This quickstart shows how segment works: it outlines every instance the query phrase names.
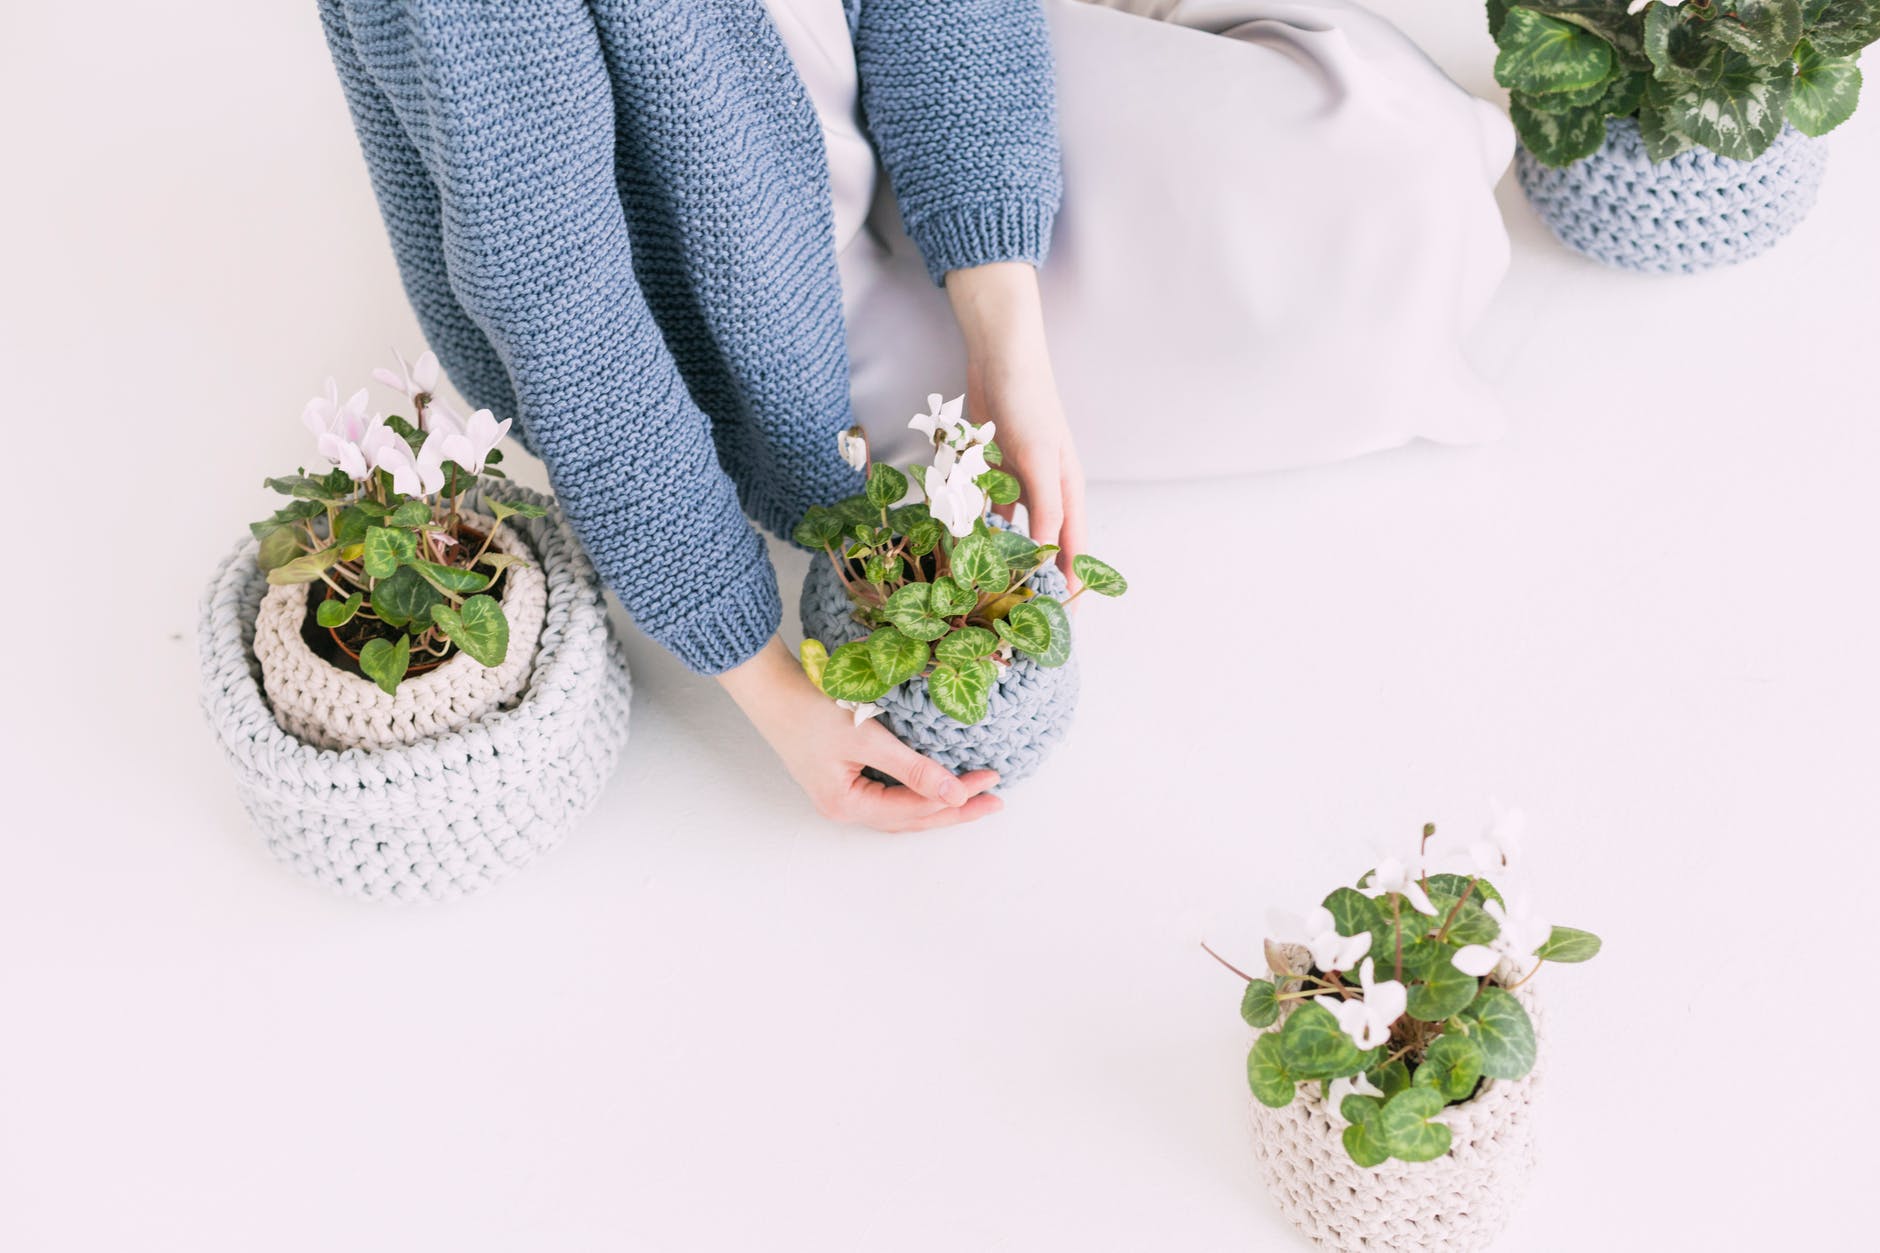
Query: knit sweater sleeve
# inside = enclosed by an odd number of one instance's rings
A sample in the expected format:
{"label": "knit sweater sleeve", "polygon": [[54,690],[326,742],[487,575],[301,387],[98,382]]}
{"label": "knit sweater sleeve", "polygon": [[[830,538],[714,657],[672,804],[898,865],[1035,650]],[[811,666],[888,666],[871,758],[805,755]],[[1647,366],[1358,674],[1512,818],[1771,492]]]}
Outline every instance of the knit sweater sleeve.
{"label": "knit sweater sleeve", "polygon": [[1042,0],[850,0],[864,115],[895,193],[905,227],[938,283],[948,271],[1003,260],[1043,261],[1062,192],[1052,59]]}
{"label": "knit sweater sleeve", "polygon": [[693,402],[637,284],[616,176],[612,88],[590,14],[582,0],[544,0],[521,6],[465,0],[320,0],[328,36],[408,291],[454,380],[474,402],[513,398],[513,414],[546,467],[561,508],[599,570],[643,630],[697,672],[714,674],[748,659],[777,631],[781,615],[774,571],[717,458],[707,417]]}

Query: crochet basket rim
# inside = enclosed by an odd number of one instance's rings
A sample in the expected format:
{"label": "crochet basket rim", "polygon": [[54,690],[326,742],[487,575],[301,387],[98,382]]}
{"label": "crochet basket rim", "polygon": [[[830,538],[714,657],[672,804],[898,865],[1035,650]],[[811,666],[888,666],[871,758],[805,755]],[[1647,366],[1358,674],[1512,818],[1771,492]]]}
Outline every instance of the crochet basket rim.
{"label": "crochet basket rim", "polygon": [[[380,767],[424,749],[447,752],[453,761],[474,759],[471,740],[510,720],[531,724],[554,711],[543,706],[546,701],[560,699],[559,687],[543,679],[572,664],[565,653],[551,645],[564,633],[557,629],[584,602],[594,600],[589,563],[567,531],[558,503],[551,497],[511,482],[493,498],[543,505],[549,512],[541,519],[509,518],[504,525],[517,527],[540,563],[547,586],[547,602],[535,666],[518,702],[509,708],[492,711],[464,727],[395,747],[331,749],[311,745],[280,727],[263,692],[253,645],[254,621],[239,619],[214,635],[215,653],[240,651],[247,671],[224,688],[225,703],[240,725],[259,727],[255,739],[269,748],[269,763],[295,773],[308,763],[337,759]],[[205,598],[212,603],[221,590],[267,582],[255,560],[260,543],[251,536],[239,541],[222,560]],[[464,497],[479,506],[492,495],[481,482]],[[543,543],[551,525],[565,535],[567,543]]]}

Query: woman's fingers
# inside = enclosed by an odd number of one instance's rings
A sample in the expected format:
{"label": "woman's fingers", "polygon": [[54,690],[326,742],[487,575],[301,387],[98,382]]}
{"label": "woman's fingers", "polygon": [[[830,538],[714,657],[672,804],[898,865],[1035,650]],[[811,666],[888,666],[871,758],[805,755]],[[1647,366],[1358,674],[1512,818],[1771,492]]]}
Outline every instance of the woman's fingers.
{"label": "woman's fingers", "polygon": [[1029,472],[1024,479],[1030,538],[1037,544],[1057,544],[1065,518],[1063,484],[1059,475],[1058,459],[1053,455],[1048,468],[1027,467]]}
{"label": "woman's fingers", "polygon": [[1059,542],[1062,550],[1058,557],[1058,565],[1075,590],[1077,585],[1072,572],[1072,560],[1083,551],[1086,541],[1085,485],[1082,470],[1074,449],[1066,447],[1063,454],[1063,524]]}
{"label": "woman's fingers", "polygon": [[862,763],[890,776],[918,796],[951,807],[963,806],[972,796],[991,784],[971,787],[935,761],[908,747],[879,725],[870,724],[870,742],[862,757]]}
{"label": "woman's fingers", "polygon": [[923,797],[907,788],[894,786],[858,777],[850,794],[850,819],[886,833],[923,830],[972,821],[999,811],[1004,806],[1001,798],[983,791],[957,807]]}

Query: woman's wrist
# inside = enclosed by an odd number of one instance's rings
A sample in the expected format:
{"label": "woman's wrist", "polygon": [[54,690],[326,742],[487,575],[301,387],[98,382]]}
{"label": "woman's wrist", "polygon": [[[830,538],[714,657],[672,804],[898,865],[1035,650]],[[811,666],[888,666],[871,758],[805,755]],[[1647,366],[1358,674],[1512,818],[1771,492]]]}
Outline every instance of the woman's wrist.
{"label": "woman's wrist", "polygon": [[946,277],[946,293],[966,344],[969,360],[980,363],[1013,352],[1043,351],[1044,339],[1042,307],[1035,268],[1027,262],[1005,261],[951,271]]}
{"label": "woman's wrist", "polygon": [[786,689],[793,677],[807,683],[807,678],[789,653],[780,636],[772,636],[758,652],[745,661],[715,676],[719,683],[752,720],[761,723],[761,715],[768,710],[780,688]]}

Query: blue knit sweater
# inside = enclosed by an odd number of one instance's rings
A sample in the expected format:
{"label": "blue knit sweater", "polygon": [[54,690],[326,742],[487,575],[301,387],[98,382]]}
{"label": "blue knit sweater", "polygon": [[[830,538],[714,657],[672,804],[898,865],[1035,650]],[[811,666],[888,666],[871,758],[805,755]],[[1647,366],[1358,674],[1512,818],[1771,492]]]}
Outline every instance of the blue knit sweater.
{"label": "blue knit sweater", "polygon": [[[524,444],[542,458],[570,523],[639,626],[696,671],[713,674],[750,658],[780,625],[776,576],[746,515],[785,535],[808,507],[856,491],[857,477],[835,454],[835,433],[850,424],[848,370],[825,157],[814,109],[760,0],[319,0],[324,26],[409,297],[433,349],[470,403],[512,418]],[[1050,52],[1039,0],[848,0],[866,118],[908,230],[938,281],[947,271],[1001,259],[1043,260],[1060,192]]]}

